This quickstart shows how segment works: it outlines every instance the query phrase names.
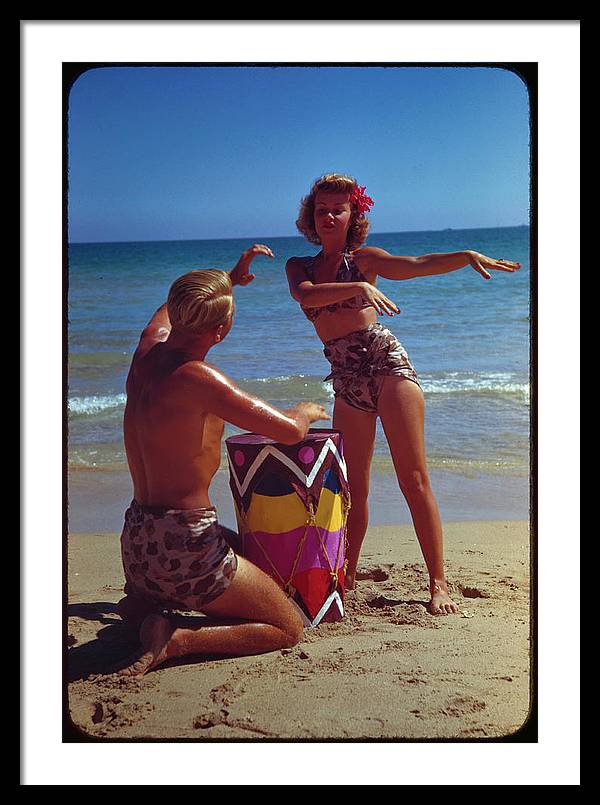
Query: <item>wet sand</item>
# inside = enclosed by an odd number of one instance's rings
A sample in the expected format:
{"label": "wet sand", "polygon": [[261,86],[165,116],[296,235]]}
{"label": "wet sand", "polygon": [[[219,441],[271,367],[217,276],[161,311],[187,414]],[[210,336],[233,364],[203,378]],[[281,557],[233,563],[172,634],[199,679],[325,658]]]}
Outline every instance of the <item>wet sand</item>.
{"label": "wet sand", "polygon": [[530,709],[530,538],[528,521],[478,521],[445,524],[447,576],[460,609],[459,615],[432,617],[427,611],[427,576],[412,526],[370,526],[364,545],[360,568],[371,575],[346,596],[344,620],[305,631],[303,640],[293,649],[244,658],[195,658],[166,665],[137,680],[120,677],[111,672],[137,648],[123,629],[115,608],[124,586],[117,534],[70,534],[68,552],[68,702],[73,735],[103,740],[265,741],[491,739],[514,735],[527,723]]}

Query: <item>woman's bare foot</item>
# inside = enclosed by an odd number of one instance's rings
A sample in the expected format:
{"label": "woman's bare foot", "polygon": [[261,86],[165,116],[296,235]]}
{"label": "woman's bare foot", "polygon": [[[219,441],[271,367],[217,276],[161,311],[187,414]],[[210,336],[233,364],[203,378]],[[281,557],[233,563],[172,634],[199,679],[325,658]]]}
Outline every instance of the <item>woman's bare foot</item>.
{"label": "woman's bare foot", "polygon": [[131,663],[127,665],[118,672],[120,675],[140,677],[144,675],[149,671],[157,667],[168,658],[167,646],[174,631],[174,628],[166,617],[156,614],[149,614],[144,620],[141,626],[139,635],[142,648],[141,654]]}
{"label": "woman's bare foot", "polygon": [[430,590],[431,596],[430,609],[430,613],[434,615],[442,615],[455,614],[459,612],[458,606],[454,603],[450,597],[446,582],[432,582]]}

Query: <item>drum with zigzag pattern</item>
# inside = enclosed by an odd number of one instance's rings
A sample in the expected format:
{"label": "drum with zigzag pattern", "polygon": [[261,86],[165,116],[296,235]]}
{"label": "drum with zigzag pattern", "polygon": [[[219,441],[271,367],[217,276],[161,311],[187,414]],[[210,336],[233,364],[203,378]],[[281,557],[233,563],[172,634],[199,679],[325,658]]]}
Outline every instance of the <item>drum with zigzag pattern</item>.
{"label": "drum with zigzag pattern", "polygon": [[243,434],[225,439],[230,469],[230,487],[233,495],[243,555],[271,576],[287,593],[298,608],[306,626],[315,626],[322,621],[340,620],[343,615],[346,523],[350,500],[341,433],[333,430],[311,429],[303,441],[293,445],[284,445],[257,434]]}

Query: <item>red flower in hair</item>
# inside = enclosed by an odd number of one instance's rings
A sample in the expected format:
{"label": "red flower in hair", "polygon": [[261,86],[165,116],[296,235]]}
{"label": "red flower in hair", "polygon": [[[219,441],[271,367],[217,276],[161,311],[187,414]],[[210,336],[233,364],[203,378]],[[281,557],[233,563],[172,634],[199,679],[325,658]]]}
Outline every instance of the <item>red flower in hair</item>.
{"label": "red flower in hair", "polygon": [[350,201],[352,204],[356,204],[358,211],[361,214],[367,212],[374,203],[372,199],[367,195],[365,194],[366,186],[356,186],[353,191],[350,197]]}

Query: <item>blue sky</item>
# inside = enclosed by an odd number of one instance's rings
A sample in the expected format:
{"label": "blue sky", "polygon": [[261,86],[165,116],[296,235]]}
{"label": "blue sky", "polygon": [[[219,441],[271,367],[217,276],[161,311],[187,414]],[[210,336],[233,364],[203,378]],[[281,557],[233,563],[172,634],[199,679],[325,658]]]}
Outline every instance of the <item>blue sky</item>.
{"label": "blue sky", "polygon": [[70,92],[68,131],[69,179],[69,239],[75,242],[277,237],[298,234],[294,224],[300,199],[319,175],[333,170],[354,175],[375,201],[370,217],[373,233],[521,225],[529,221],[529,102],[526,86],[516,74],[503,68],[463,67],[131,67],[94,68],[79,77]]}

